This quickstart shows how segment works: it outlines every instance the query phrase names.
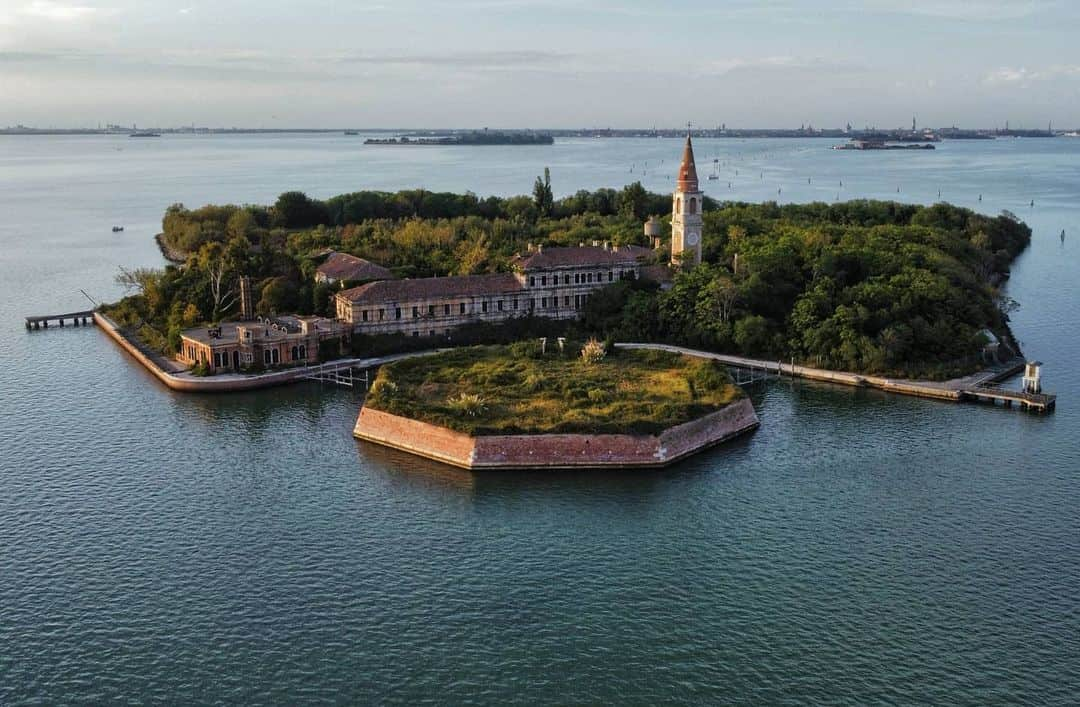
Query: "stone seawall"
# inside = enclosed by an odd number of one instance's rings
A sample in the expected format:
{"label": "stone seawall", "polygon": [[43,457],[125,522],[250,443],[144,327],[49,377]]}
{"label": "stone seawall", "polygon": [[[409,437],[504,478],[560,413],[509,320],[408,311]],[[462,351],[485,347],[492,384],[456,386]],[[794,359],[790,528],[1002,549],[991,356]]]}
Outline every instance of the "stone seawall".
{"label": "stone seawall", "polygon": [[363,407],[353,432],[356,437],[464,468],[476,470],[606,468],[640,468],[661,467],[756,428],[759,421],[749,400],[745,398],[723,409],[687,423],[670,428],[657,435],[600,434],[489,435],[475,437],[439,426]]}

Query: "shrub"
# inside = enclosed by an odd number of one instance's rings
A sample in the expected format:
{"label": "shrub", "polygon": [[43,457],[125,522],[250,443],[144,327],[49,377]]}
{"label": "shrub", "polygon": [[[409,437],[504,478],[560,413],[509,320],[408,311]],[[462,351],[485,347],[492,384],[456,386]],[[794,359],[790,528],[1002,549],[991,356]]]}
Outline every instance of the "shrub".
{"label": "shrub", "polygon": [[601,404],[606,402],[611,398],[608,392],[599,388],[590,388],[587,394],[590,401],[594,403]]}
{"label": "shrub", "polygon": [[595,364],[601,362],[605,357],[607,352],[603,344],[595,338],[591,338],[581,349],[581,356],[583,361],[588,364]]}
{"label": "shrub", "polygon": [[466,393],[462,392],[457,396],[452,397],[447,400],[447,406],[456,413],[471,417],[478,417],[484,414],[487,410],[487,406],[482,396],[475,394]]}

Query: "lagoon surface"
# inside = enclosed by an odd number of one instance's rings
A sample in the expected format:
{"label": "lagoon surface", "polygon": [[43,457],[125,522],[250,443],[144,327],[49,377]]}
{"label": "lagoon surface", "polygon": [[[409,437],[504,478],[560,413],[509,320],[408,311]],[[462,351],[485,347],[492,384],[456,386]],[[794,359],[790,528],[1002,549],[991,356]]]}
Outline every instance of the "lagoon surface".
{"label": "lagoon surface", "polygon": [[[1045,386],[1059,395],[1057,412],[1044,418],[1001,408],[949,404],[800,382],[773,382],[753,395],[763,425],[755,434],[662,471],[625,473],[467,473],[356,441],[350,436],[362,394],[306,384],[255,394],[192,396],[168,392],[94,328],[25,332],[21,316],[86,308],[80,288],[99,300],[116,298],[116,266],[161,266],[152,238],[169,203],[267,202],[294,188],[321,197],[362,189],[422,188],[504,195],[526,192],[547,165],[557,195],[640,180],[652,191],[670,191],[682,142],[656,139],[569,139],[538,147],[373,147],[341,134],[130,138],[115,136],[0,136],[0,703],[236,703],[567,704],[600,703],[1076,704],[1080,699],[1080,344],[1080,139],[954,141],[927,152],[835,152],[831,140],[697,140],[695,146],[703,188],[715,198],[794,201],[879,198],[928,203],[941,199],[990,213],[1010,209],[1034,227],[1033,245],[1015,263],[1008,293],[1022,304],[1012,323],[1027,355],[1045,362]],[[715,157],[720,180],[706,181]]]}

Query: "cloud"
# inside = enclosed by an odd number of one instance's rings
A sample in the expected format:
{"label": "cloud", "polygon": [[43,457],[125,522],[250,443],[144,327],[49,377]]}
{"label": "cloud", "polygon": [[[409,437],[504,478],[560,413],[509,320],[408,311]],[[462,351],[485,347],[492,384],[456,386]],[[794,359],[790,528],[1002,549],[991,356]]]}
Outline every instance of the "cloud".
{"label": "cloud", "polygon": [[1008,85],[1025,86],[1035,82],[1042,82],[1073,78],[1080,78],[1080,65],[1055,65],[1037,69],[1029,69],[1025,67],[1002,67],[989,72],[984,76],[982,84],[992,86]]}
{"label": "cloud", "polygon": [[905,3],[892,0],[862,0],[851,5],[851,12],[862,9],[892,14],[903,14],[948,19],[995,21],[1021,19],[1048,12],[1066,6],[1059,0],[910,0]]}
{"label": "cloud", "polygon": [[366,54],[346,55],[336,58],[336,63],[349,64],[394,65],[472,68],[490,68],[521,67],[558,64],[575,57],[571,54],[534,50],[517,50],[515,51],[468,51],[422,54],[374,55]]}
{"label": "cloud", "polygon": [[83,5],[68,4],[49,0],[35,0],[16,11],[20,15],[28,17],[54,21],[69,22],[91,17],[99,12],[99,8]]}
{"label": "cloud", "polygon": [[828,59],[821,57],[800,57],[783,55],[749,58],[740,57],[710,61],[702,64],[699,71],[704,74],[722,75],[742,71],[760,70],[767,71],[775,70],[829,72],[845,72],[861,70],[863,67],[843,62]]}

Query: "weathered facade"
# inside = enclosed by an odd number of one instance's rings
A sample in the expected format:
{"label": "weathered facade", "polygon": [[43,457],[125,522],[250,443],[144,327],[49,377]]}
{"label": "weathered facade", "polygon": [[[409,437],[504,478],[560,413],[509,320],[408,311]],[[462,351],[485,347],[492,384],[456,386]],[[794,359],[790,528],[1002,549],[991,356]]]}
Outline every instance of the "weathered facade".
{"label": "weathered facade", "polygon": [[318,362],[320,340],[342,335],[342,327],[332,320],[318,317],[293,317],[289,316],[241,322],[224,322],[217,326],[194,328],[182,332],[180,350],[176,358],[181,363],[193,366],[202,363],[212,372],[234,372],[261,365],[267,367],[304,364]]}
{"label": "weathered facade", "polygon": [[368,334],[400,333],[413,336],[447,335],[455,328],[471,322],[499,322],[530,314],[556,319],[575,318],[595,290],[622,279],[637,279],[642,266],[640,261],[651,254],[651,250],[637,246],[613,247],[607,244],[575,247],[535,248],[514,260],[514,272],[487,275],[378,281],[335,294],[336,317],[357,333]]}

